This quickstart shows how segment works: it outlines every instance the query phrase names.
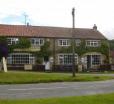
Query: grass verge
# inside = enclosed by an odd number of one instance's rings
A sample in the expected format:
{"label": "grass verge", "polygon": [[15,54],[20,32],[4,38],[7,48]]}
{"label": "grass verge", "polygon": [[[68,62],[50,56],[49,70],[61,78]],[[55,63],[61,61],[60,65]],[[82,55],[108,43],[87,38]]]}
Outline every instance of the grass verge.
{"label": "grass verge", "polygon": [[77,75],[77,76],[73,78],[71,74],[65,73],[67,74],[63,73],[47,73],[31,72],[14,72],[12,71],[10,72],[5,73],[1,72],[0,75],[0,84],[21,84],[36,83],[42,83],[57,82],[65,82],[80,81],[98,81],[105,80],[114,79],[114,75],[113,77],[111,76],[97,76],[93,75],[95,76],[91,75]]}
{"label": "grass verge", "polygon": [[28,99],[24,100],[0,100],[0,104],[114,104],[114,93],[110,93],[112,94],[102,94],[96,95],[82,96],[67,97],[57,98],[52,98],[38,99],[32,99],[26,100]]}

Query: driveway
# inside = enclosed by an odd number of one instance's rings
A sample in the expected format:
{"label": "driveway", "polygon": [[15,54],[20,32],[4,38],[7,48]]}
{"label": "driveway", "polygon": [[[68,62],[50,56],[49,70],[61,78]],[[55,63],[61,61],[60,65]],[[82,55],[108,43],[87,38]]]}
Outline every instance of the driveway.
{"label": "driveway", "polygon": [[43,84],[45,83],[39,84],[29,84],[13,85],[0,85],[0,98],[3,99],[19,99],[28,98],[26,99],[31,98],[44,98],[55,97],[72,96],[86,95],[95,94],[107,93],[114,92],[114,80],[109,80],[107,81],[85,82],[72,82],[56,83],[47,83]]}

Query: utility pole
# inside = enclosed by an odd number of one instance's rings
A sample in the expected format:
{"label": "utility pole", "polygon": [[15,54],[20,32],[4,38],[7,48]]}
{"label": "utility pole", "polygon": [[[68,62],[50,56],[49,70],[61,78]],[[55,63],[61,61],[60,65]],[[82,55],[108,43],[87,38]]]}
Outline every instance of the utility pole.
{"label": "utility pole", "polygon": [[75,77],[75,35],[74,37],[75,29],[75,8],[72,8],[72,76]]}

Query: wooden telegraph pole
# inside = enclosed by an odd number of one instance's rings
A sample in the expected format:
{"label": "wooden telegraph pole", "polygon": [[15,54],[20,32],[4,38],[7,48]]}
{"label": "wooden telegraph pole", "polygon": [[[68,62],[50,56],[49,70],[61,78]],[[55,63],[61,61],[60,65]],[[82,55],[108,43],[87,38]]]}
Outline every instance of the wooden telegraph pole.
{"label": "wooden telegraph pole", "polygon": [[74,34],[75,26],[75,8],[72,8],[72,76],[75,77],[75,38]]}

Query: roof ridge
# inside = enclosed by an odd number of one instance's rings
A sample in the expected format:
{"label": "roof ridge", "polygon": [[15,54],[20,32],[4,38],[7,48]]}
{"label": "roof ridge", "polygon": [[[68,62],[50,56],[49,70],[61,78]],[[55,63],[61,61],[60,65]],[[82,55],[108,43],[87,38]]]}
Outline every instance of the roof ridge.
{"label": "roof ridge", "polygon": [[[72,27],[65,27],[53,26],[41,26],[33,25],[29,25],[28,28],[29,26],[34,27],[41,27],[54,28],[61,28],[68,29],[72,29]],[[21,25],[9,24],[0,24],[0,26],[17,26],[28,27],[26,26],[28,25]],[[84,29],[87,30],[85,29],[90,30],[94,30],[91,28],[74,28],[77,29]]]}

